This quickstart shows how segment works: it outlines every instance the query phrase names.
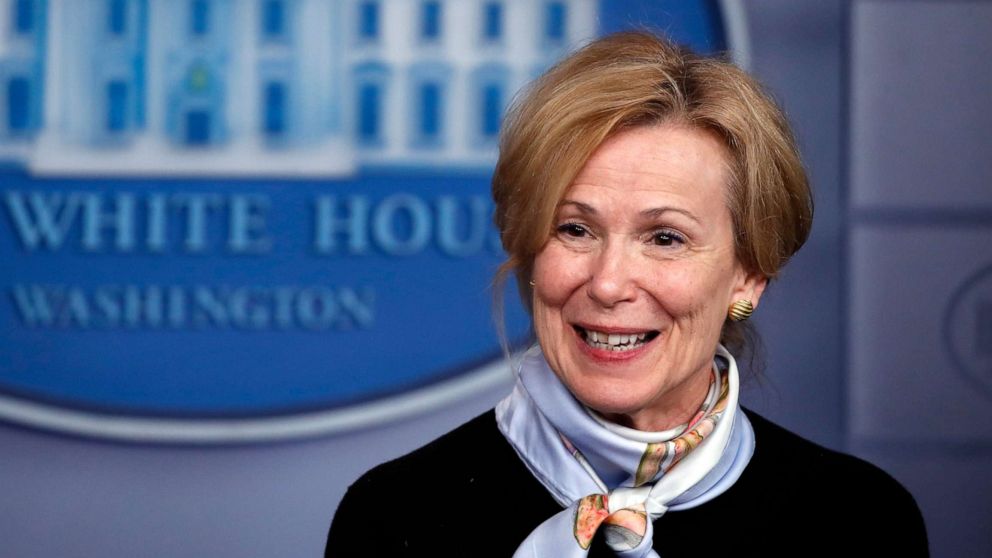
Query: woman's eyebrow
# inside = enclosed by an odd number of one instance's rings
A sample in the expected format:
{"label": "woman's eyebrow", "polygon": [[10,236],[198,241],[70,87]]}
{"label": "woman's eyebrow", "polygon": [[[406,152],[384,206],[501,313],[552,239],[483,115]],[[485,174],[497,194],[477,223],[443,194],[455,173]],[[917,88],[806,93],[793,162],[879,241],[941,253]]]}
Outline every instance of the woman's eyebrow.
{"label": "woman's eyebrow", "polygon": [[592,206],[588,204],[578,201],[565,199],[559,204],[559,208],[567,206],[573,206],[581,212],[581,213],[595,215],[599,212]]}
{"label": "woman's eyebrow", "polygon": [[642,211],[640,214],[646,218],[656,218],[668,212],[675,212],[683,215],[690,219],[696,223],[701,224],[700,220],[695,215],[689,211],[681,208],[675,207],[662,206],[662,207],[653,208]]}

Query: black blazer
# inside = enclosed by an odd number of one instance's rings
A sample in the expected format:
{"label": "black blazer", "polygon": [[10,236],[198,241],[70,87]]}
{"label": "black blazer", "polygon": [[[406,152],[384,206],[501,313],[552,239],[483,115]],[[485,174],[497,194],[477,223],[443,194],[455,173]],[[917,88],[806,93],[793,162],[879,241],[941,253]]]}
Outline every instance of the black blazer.
{"label": "black blazer", "polygon": [[[654,547],[662,558],[712,556],[740,556],[871,555],[908,557],[928,555],[926,532],[920,511],[911,495],[889,475],[863,460],[823,448],[782,428],[751,411],[745,410],[755,430],[755,454],[733,487],[707,503],[688,510],[668,512],[654,523]],[[325,556],[423,556],[439,557],[510,556],[535,527],[562,508],[532,475],[497,428],[494,411],[489,411],[420,449],[370,470],[350,487],[339,506],[329,531]],[[614,556],[601,541],[595,540],[589,556]]]}

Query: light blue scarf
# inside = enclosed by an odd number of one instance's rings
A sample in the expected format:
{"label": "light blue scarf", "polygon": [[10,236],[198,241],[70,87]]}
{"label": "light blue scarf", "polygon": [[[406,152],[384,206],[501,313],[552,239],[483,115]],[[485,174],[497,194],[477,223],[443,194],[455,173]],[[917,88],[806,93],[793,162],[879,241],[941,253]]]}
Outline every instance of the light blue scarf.
{"label": "light blue scarf", "polygon": [[657,433],[643,432],[609,423],[579,403],[548,366],[540,348],[535,346],[524,355],[513,392],[496,407],[498,427],[536,478],[565,509],[538,526],[519,547],[514,557],[586,557],[592,537],[602,523],[607,544],[621,557],[658,557],[653,548],[653,522],[667,511],[691,508],[705,503],[728,489],[740,476],[754,452],[753,428],[738,406],[739,378],[735,360],[722,346],[718,348],[710,391],[694,421],[668,431]]}

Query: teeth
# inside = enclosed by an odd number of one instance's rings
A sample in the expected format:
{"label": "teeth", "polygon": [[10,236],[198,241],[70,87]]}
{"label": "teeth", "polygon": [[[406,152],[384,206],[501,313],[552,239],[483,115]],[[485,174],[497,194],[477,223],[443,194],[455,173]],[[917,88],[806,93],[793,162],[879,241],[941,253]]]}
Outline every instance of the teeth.
{"label": "teeth", "polygon": [[599,332],[591,330],[585,330],[587,343],[596,348],[613,351],[626,351],[640,346],[646,338],[646,332],[634,334],[608,334],[604,332]]}

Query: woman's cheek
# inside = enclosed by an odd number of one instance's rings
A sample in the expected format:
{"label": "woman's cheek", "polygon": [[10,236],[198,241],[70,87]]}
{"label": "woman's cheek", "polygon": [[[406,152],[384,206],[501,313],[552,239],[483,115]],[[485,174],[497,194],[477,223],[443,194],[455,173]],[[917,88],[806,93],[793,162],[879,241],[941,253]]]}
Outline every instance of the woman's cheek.
{"label": "woman's cheek", "polygon": [[672,266],[661,273],[657,274],[658,280],[652,290],[664,299],[665,305],[669,312],[674,315],[698,315],[703,308],[713,303],[714,295],[717,291],[718,281],[712,281],[713,276],[696,272],[683,266],[679,267]]}
{"label": "woman's cheek", "polygon": [[534,284],[535,309],[539,302],[546,306],[559,309],[564,306],[575,291],[580,288],[588,276],[586,265],[587,255],[573,253],[564,247],[550,244],[538,257],[535,267],[534,278]]}

